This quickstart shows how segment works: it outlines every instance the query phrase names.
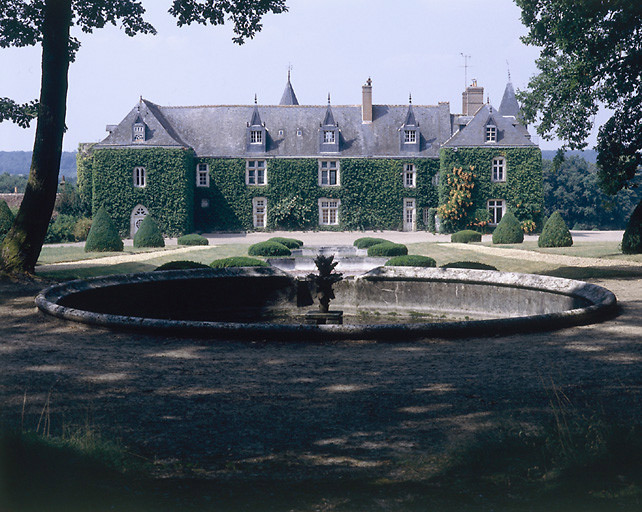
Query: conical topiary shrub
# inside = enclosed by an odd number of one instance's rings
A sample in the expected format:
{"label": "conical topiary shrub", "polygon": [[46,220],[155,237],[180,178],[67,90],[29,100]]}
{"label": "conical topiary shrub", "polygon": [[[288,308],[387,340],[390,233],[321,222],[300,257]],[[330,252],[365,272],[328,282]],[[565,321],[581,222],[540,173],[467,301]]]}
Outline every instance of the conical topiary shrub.
{"label": "conical topiary shrub", "polygon": [[547,221],[538,240],[538,247],[569,247],[573,245],[573,241],[572,236],[564,220],[559,212],[554,212]]}
{"label": "conical topiary shrub", "polygon": [[118,232],[104,206],[101,206],[92,220],[92,224],[85,245],[85,252],[92,252],[123,251],[123,243],[118,234]]}
{"label": "conical topiary shrub", "polygon": [[0,243],[4,239],[6,235],[9,231],[12,225],[14,220],[14,216],[9,208],[5,200],[0,200]]}
{"label": "conical topiary shrub", "polygon": [[642,253],[642,202],[640,202],[633,212],[623,236],[621,248],[624,254],[638,254]]}
{"label": "conical topiary shrub", "polygon": [[524,239],[524,234],[519,222],[511,212],[509,212],[504,215],[495,229],[492,236],[492,240],[493,244],[507,244],[522,243]]}
{"label": "conical topiary shrub", "polygon": [[156,223],[149,214],[147,215],[141,223],[140,226],[133,239],[133,246],[137,248],[145,248],[164,247],[165,243],[162,235]]}

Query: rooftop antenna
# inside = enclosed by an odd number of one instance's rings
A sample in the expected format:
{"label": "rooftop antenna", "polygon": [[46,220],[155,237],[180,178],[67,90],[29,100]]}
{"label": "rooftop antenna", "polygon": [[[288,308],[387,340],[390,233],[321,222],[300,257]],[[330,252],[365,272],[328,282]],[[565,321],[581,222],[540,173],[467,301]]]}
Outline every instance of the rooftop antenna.
{"label": "rooftop antenna", "polygon": [[460,52],[460,55],[463,57],[464,61],[464,65],[459,67],[464,67],[465,71],[465,83],[464,87],[465,89],[468,85],[467,72],[469,67],[468,60],[472,57],[469,55],[467,55]]}

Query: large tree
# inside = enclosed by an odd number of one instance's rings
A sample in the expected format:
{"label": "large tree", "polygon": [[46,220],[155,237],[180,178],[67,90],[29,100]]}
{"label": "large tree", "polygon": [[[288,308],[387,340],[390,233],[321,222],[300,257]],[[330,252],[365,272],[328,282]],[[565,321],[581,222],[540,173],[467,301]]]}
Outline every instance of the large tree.
{"label": "large tree", "polygon": [[[143,19],[145,11],[140,0],[3,0],[0,4],[0,47],[42,45],[42,67],[40,101],[20,104],[8,98],[0,98],[0,121],[10,120],[24,127],[36,116],[37,120],[36,133],[30,172],[24,198],[12,227],[0,248],[0,268],[11,273],[33,273],[45,236],[55,201],[65,123],[68,77],[68,67],[81,43],[69,33],[72,27],[77,26],[84,32],[89,33],[108,24],[120,24],[129,36],[144,33],[155,33],[154,27]],[[269,12],[278,13],[286,11],[285,0],[173,0],[168,13],[176,17],[179,26],[194,23],[221,25],[228,19],[233,23],[235,35],[234,42],[240,44],[260,31],[262,16]]]}
{"label": "large tree", "polygon": [[537,63],[540,73],[531,79],[526,90],[520,94],[525,121],[540,121],[538,132],[543,138],[549,139],[555,136],[565,141],[571,149],[582,149],[592,129],[595,115],[602,106],[612,111],[611,118],[598,131],[598,175],[605,193],[615,194],[622,189],[636,187],[642,156],[642,3],[638,0],[515,0],[522,11],[522,21],[530,29],[523,42],[543,48]]}

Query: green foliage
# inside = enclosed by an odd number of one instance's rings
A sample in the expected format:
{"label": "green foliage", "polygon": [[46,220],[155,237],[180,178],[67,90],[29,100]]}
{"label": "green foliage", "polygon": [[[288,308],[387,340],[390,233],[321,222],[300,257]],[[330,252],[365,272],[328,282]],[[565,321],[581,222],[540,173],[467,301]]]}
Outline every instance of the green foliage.
{"label": "green foliage", "polygon": [[577,156],[558,158],[557,163],[546,160],[543,161],[545,212],[548,216],[555,211],[559,211],[569,226],[575,229],[601,229],[605,230],[620,229],[625,229],[627,221],[637,204],[642,198],[640,189],[633,189],[621,190],[616,197],[610,197],[600,190],[596,166]]}
{"label": "green foliage", "polygon": [[72,242],[76,241],[74,234],[74,232],[77,220],[73,215],[59,214],[56,217],[51,219],[47,231],[45,238],[45,243],[57,243]]}
{"label": "green foliage", "polygon": [[313,221],[313,207],[308,201],[307,204],[299,194],[293,196],[280,199],[276,203],[271,209],[271,214],[275,227],[279,229],[296,229],[302,226],[309,226]]}
{"label": "green foliage", "polygon": [[472,230],[464,230],[451,234],[451,242],[457,243],[481,242],[482,234],[476,231]]}
{"label": "green foliage", "polygon": [[209,266],[204,264],[192,261],[186,260],[179,260],[175,261],[168,262],[154,269],[154,271],[184,270],[195,269],[201,269],[210,268]]}
{"label": "green foliage", "polygon": [[[481,212],[478,216],[479,210],[487,210],[487,199],[501,199],[505,200],[509,210],[513,212],[519,221],[532,220],[540,226],[543,204],[541,151],[536,147],[514,148],[476,148],[460,148],[456,151],[448,148],[442,148],[440,154],[439,202],[444,205],[451,196],[451,187],[458,182],[453,173],[458,168],[469,169],[473,167],[474,180],[471,192],[470,204],[464,209],[465,215],[459,218],[442,218],[443,231],[454,232],[474,226],[479,227]],[[492,182],[492,160],[496,157],[504,157],[506,161],[506,182]]]}
{"label": "green foliage", "polygon": [[573,240],[570,232],[560,213],[555,211],[550,217],[545,225],[543,230],[538,240],[538,247],[569,247],[573,245]]}
{"label": "green foliage", "polygon": [[494,266],[478,262],[472,261],[456,261],[458,262],[453,262],[440,266],[446,269],[450,268],[457,269],[464,269],[487,270],[492,270],[497,271],[498,269]]}
{"label": "green foliage", "polygon": [[86,240],[91,227],[92,219],[83,217],[78,219],[77,220],[73,230],[74,241],[84,241]]}
{"label": "green foliage", "polygon": [[493,244],[509,244],[522,243],[524,239],[524,233],[520,223],[515,216],[510,211],[504,215],[495,229],[492,236],[492,240]]}
{"label": "green foliage", "polygon": [[152,217],[148,214],[141,223],[140,226],[133,239],[133,246],[137,248],[141,247],[164,247],[165,245],[164,239],[156,223]]}
{"label": "green foliage", "polygon": [[0,193],[13,193],[17,190],[18,193],[24,193],[25,188],[27,183],[27,175],[13,175],[6,173],[0,174]]}
{"label": "green foliage", "polygon": [[625,254],[638,254],[642,253],[642,200],[634,211],[629,221],[629,223],[624,233],[622,241],[622,252]]}
{"label": "green foliage", "polygon": [[427,231],[431,232],[432,233],[436,233],[437,229],[435,218],[438,212],[438,208],[432,207],[428,209],[427,222],[425,227]]}
{"label": "green foliage", "polygon": [[359,249],[366,249],[374,245],[382,243],[390,241],[380,238],[367,237],[363,237],[355,240],[352,244]]}
{"label": "green foliage", "polygon": [[380,256],[384,257],[403,256],[408,254],[408,250],[406,246],[402,244],[398,244],[386,241],[381,243],[370,246],[367,253],[368,255],[373,257]]}
{"label": "green foliage", "polygon": [[14,216],[7,204],[5,200],[0,200],[0,244],[10,229],[12,225],[14,220]]}
{"label": "green foliage", "polygon": [[[138,204],[145,206],[158,222],[161,232],[168,236],[177,236],[192,232],[194,203],[193,194],[195,178],[195,166],[192,150],[159,148],[140,148],[115,150],[103,149],[93,152],[92,168],[100,170],[100,179],[93,179],[92,199],[94,212],[103,204],[109,204],[114,218],[114,223],[122,236],[129,236],[131,213]],[[133,169],[140,165],[146,169],[146,186],[141,188],[133,187]]]}
{"label": "green foliage", "polygon": [[251,256],[262,256],[266,257],[279,256],[290,256],[291,252],[289,248],[282,244],[275,242],[270,241],[266,241],[251,245],[248,250],[248,254]]}
{"label": "green foliage", "polygon": [[273,237],[268,240],[279,243],[283,244],[290,249],[298,249],[304,245],[303,241],[297,239],[282,237]]}
{"label": "green foliage", "polygon": [[189,234],[181,236],[177,240],[177,245],[194,246],[205,246],[209,245],[209,240],[205,237],[198,234]]}
{"label": "green foliage", "polygon": [[422,267],[436,267],[436,261],[432,258],[426,256],[416,255],[403,255],[393,257],[386,262],[384,266],[399,266]]}
{"label": "green foliage", "polygon": [[230,257],[214,260],[210,265],[211,268],[218,268],[241,267],[267,267],[270,265],[266,262],[258,259],[248,257],[240,256]]}
{"label": "green foliage", "polygon": [[118,234],[118,232],[104,206],[101,206],[98,210],[93,219],[91,228],[89,232],[85,246],[85,252],[114,252],[123,250],[123,243]]}

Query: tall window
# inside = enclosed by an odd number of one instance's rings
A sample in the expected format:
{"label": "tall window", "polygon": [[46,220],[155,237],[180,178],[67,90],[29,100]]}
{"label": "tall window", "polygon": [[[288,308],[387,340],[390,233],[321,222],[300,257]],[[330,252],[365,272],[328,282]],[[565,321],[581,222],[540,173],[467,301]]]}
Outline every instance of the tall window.
{"label": "tall window", "polygon": [[262,142],[262,131],[260,130],[251,130],[250,137],[250,142],[253,144],[261,144]]}
{"label": "tall window", "polygon": [[332,130],[324,130],[324,143],[335,143],[335,132]]}
{"label": "tall window", "polygon": [[252,199],[253,211],[253,224],[255,228],[266,228],[267,212],[267,199],[264,197],[256,197]]}
{"label": "tall window", "polygon": [[197,187],[209,187],[209,172],[208,165],[204,163],[199,163],[197,166],[196,183]]}
{"label": "tall window", "polygon": [[486,128],[486,136],[485,138],[486,142],[496,142],[497,140],[497,129],[495,125],[487,125]]}
{"label": "tall window", "polygon": [[144,188],[146,185],[146,171],[144,167],[135,167],[133,171],[133,183],[134,187],[140,188]]}
{"label": "tall window", "polygon": [[505,211],[505,201],[501,199],[496,200],[488,200],[487,207],[490,214],[490,225],[497,225],[500,221]]}
{"label": "tall window", "polygon": [[416,143],[416,130],[404,130],[404,142],[407,143]]}
{"label": "tall window", "polygon": [[339,215],[338,208],[339,210],[340,201],[335,199],[321,198],[319,201],[319,225],[339,225]]}
{"label": "tall window", "polygon": [[323,160],[319,162],[319,186],[338,186],[340,182],[339,177],[339,162],[336,160]]}
{"label": "tall window", "polygon": [[266,160],[248,160],[246,166],[246,185],[267,185]]}
{"label": "tall window", "polygon": [[412,164],[404,164],[403,181],[405,188],[416,188],[416,167]]}
{"label": "tall window", "polygon": [[506,181],[506,163],[504,157],[495,157],[492,162],[492,181],[497,182],[502,182]]}

